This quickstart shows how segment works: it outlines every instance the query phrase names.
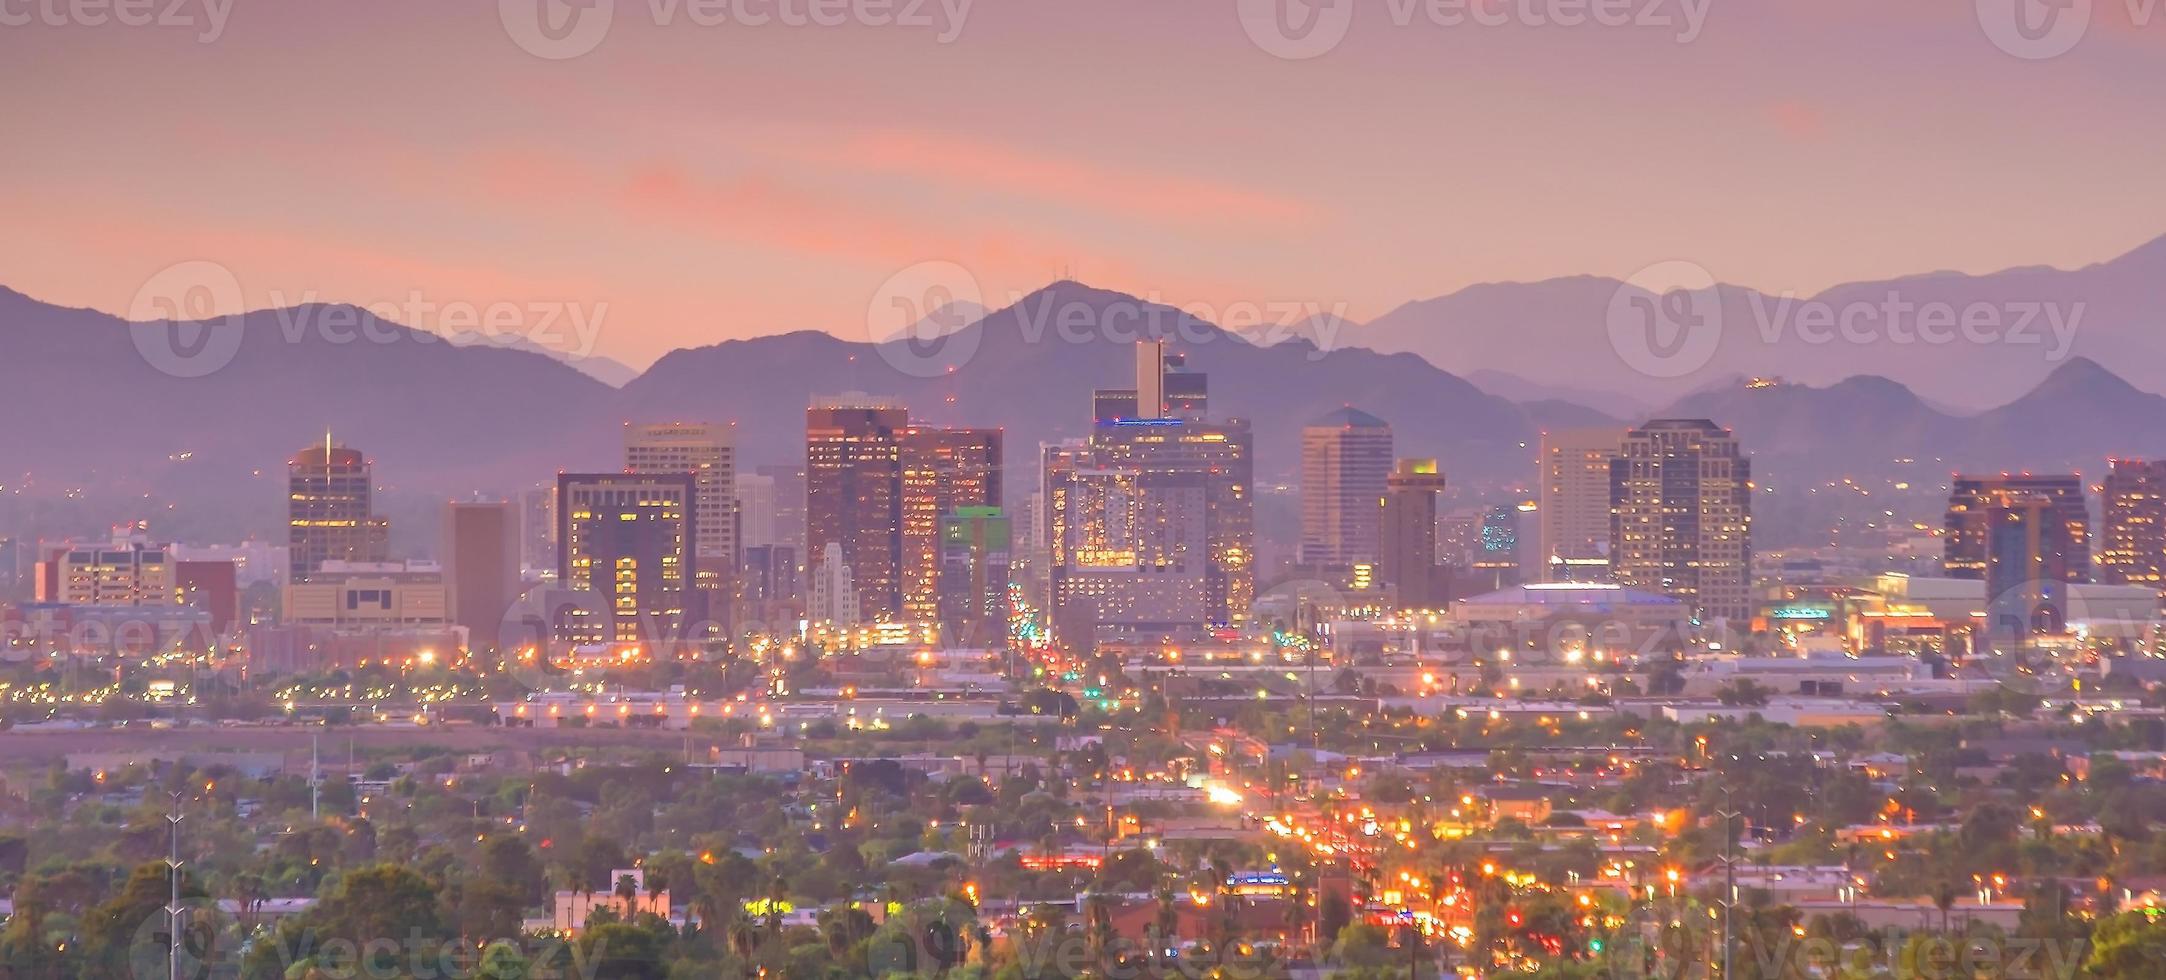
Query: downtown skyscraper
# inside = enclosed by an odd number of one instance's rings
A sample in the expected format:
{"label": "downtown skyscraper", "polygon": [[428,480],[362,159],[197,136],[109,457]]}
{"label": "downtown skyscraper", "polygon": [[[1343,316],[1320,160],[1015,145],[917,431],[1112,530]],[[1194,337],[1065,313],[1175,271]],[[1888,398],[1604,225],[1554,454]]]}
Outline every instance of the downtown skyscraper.
{"label": "downtown skyscraper", "polygon": [[896,402],[852,395],[823,400],[808,408],[806,435],[806,541],[814,581],[832,581],[839,570],[821,568],[838,560],[846,567],[858,617],[865,623],[931,623],[939,621],[942,522],[965,508],[1000,507],[1003,490],[1003,441],[999,430],[911,425],[907,408]]}
{"label": "downtown skyscraper", "polygon": [[2155,588],[2166,587],[2166,460],[2113,459],[2103,483],[2103,517],[2097,552],[2098,576],[2102,582],[2119,585],[2146,585]]}
{"label": "downtown skyscraper", "polygon": [[1447,479],[1434,459],[1400,459],[1387,479],[1387,489],[1380,508],[1381,537],[1380,574],[1385,585],[1395,590],[1397,604],[1403,608],[1436,610],[1449,602],[1449,569],[1438,560],[1438,496],[1446,489]]}
{"label": "downtown skyscraper", "polygon": [[1050,587],[1055,626],[1081,644],[1118,636],[1140,639],[1245,623],[1254,597],[1253,459],[1250,426],[1245,420],[1207,420],[1207,381],[1156,340],[1138,344],[1135,388],[1100,390],[1094,398],[1094,424],[1089,439],[1047,448],[1043,472]]}
{"label": "downtown skyscraper", "polygon": [[380,563],[389,560],[389,521],[374,514],[371,462],[360,451],[334,444],[327,432],[324,443],[301,450],[289,461],[289,582],[304,582],[327,562]]}
{"label": "downtown skyscraper", "polygon": [[1701,621],[1725,620],[1740,627],[1751,617],[1751,465],[1732,432],[1704,419],[1653,420],[1627,433],[1610,465],[1612,570],[1615,581],[1627,587],[1671,596],[1685,602]]}
{"label": "downtown skyscraper", "polygon": [[1944,520],[1944,569],[1952,578],[1985,579],[1991,555],[1988,534],[1992,509],[2017,498],[2036,497],[2048,501],[2053,519],[2064,525],[2065,533],[2055,539],[2065,539],[2066,554],[2062,560],[2072,581],[2088,581],[2090,572],[2090,522],[2086,489],[2080,474],[2004,474],[1987,476],[1960,475],[1954,478]]}
{"label": "downtown skyscraper", "polygon": [[735,493],[736,473],[734,436],[729,425],[708,422],[639,424],[624,424],[625,472],[632,474],[688,474],[695,478],[696,491],[694,517],[697,530],[695,581],[711,614],[722,615],[729,609],[738,562],[738,525]]}
{"label": "downtown skyscraper", "polygon": [[1392,427],[1378,417],[1347,406],[1313,421],[1302,429],[1300,495],[1302,528],[1297,560],[1306,565],[1338,567],[1377,562],[1380,552],[1379,527],[1382,502],[1393,463]]}
{"label": "downtown skyscraper", "polygon": [[560,586],[579,600],[551,614],[556,638],[578,644],[640,645],[652,655],[676,643],[697,638],[688,634],[705,615],[695,581],[698,483],[691,473],[627,474],[560,474],[557,495]]}
{"label": "downtown skyscraper", "polygon": [[1539,484],[1536,537],[1538,571],[1531,571],[1545,581],[1600,581],[1608,579],[1611,538],[1610,462],[1619,452],[1627,430],[1620,428],[1589,428],[1543,432],[1538,449]]}

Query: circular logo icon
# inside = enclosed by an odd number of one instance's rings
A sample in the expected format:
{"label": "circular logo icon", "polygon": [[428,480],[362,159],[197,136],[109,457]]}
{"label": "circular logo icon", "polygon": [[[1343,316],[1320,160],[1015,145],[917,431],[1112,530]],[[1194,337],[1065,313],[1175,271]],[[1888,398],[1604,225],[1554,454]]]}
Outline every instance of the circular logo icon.
{"label": "circular logo icon", "polygon": [[566,633],[612,635],[613,612],[601,593],[590,589],[536,587],[507,606],[493,637],[469,637],[469,644],[478,664],[488,662],[481,655],[493,651],[498,671],[525,693],[545,692],[565,683],[566,678],[554,667],[553,653],[564,650]]}
{"label": "circular logo icon", "polygon": [[1975,0],[1978,20],[1987,37],[2005,53],[2026,60],[2043,60],[2057,57],[2072,50],[2087,34],[2091,22],[2093,0]]}
{"label": "circular logo icon", "polygon": [[1352,24],[1354,0],[1237,0],[1240,20],[1251,41],[1268,54],[1286,60],[1306,60],[1321,56],[1335,49],[1345,38]]}
{"label": "circular logo icon", "polygon": [[130,975],[138,980],[164,980],[169,977],[197,980],[212,977],[214,969],[232,960],[237,951],[221,944],[229,917],[216,903],[205,899],[188,899],[179,904],[177,914],[161,908],[146,916],[133,933],[126,953]]}
{"label": "circular logo icon", "polygon": [[149,364],[164,374],[179,378],[201,378],[222,369],[236,356],[244,340],[242,288],[233,273],[221,264],[203,260],[189,260],[166,267],[144,283],[132,298],[126,315],[134,345]]}
{"label": "circular logo icon", "polygon": [[1615,290],[1606,310],[1606,327],[1613,347],[1627,366],[1652,378],[1678,378],[1705,367],[1716,353],[1722,334],[1722,301],[1710,272],[1693,262],[1674,260],[1654,264],[1639,271]]}
{"label": "circular logo icon", "polygon": [[915,378],[933,378],[965,365],[976,354],[983,332],[975,326],[983,314],[982,295],[976,280],[961,264],[944,261],[919,262],[889,277],[874,294],[867,308],[868,337],[883,360],[898,371]]}
{"label": "circular logo icon", "polygon": [[565,60],[579,57],[597,49],[609,31],[613,20],[615,0],[498,0],[500,19],[509,37],[523,50],[535,56],[550,60]]}

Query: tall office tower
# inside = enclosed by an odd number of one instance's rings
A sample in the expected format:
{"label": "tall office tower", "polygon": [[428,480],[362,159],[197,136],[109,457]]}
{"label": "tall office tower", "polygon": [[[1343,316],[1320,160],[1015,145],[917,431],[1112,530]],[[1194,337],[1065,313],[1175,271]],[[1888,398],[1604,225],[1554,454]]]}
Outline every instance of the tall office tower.
{"label": "tall office tower", "polygon": [[859,617],[865,622],[898,622],[903,612],[903,442],[909,419],[906,407],[856,394],[821,400],[807,410],[806,491],[806,538],[815,590],[825,579],[820,566],[838,558],[849,567]]}
{"label": "tall office tower", "polygon": [[796,600],[800,596],[797,559],[789,545],[770,545],[751,545],[743,549],[743,592],[749,602],[771,604],[771,610],[757,617],[764,621],[779,622],[780,618],[772,612]]}
{"label": "tall office tower", "polygon": [[389,522],[373,513],[372,465],[359,451],[334,444],[327,434],[324,444],[301,450],[289,462],[289,539],[290,581],[304,581],[326,562],[380,563],[389,560]]}
{"label": "tall office tower", "polygon": [[556,489],[553,483],[547,486],[531,488],[522,493],[521,521],[523,529],[522,562],[524,567],[553,575],[558,557],[556,509]]}
{"label": "tall office tower", "polygon": [[944,428],[914,425],[904,431],[902,452],[903,618],[912,623],[940,622],[940,579],[943,563],[941,543],[943,520],[965,508],[1000,508],[1003,500],[1003,437],[998,429]]}
{"label": "tall office tower", "polygon": [[552,624],[558,638],[574,643],[639,644],[653,652],[689,637],[686,631],[704,615],[695,581],[698,483],[688,472],[663,474],[564,474],[559,477],[557,498],[560,588],[585,594],[586,600],[563,612]]}
{"label": "tall office tower", "polygon": [[709,423],[624,424],[626,472],[636,474],[689,474],[695,477],[697,488],[695,523],[699,533],[694,549],[698,560],[696,584],[706,593],[710,613],[726,613],[738,562],[737,525],[735,499],[735,456],[733,435],[728,425]]}
{"label": "tall office tower", "polygon": [[1388,477],[1380,511],[1380,573],[1385,584],[1396,590],[1400,607],[1439,610],[1449,602],[1448,569],[1438,560],[1438,495],[1446,488],[1446,478],[1434,459],[1401,459]]}
{"label": "tall office tower", "polygon": [[822,554],[814,564],[811,589],[807,609],[807,617],[811,622],[845,628],[854,627],[864,622],[860,598],[854,583],[854,572],[839,541],[830,541],[824,545]]}
{"label": "tall office tower", "polygon": [[450,619],[453,625],[466,629],[469,651],[493,650],[509,609],[520,598],[522,531],[518,506],[509,502],[454,502],[447,504],[442,523],[443,542],[439,552],[449,586]]}
{"label": "tall office tower", "polygon": [[2033,634],[2061,632],[2065,626],[2069,583],[2077,581],[2076,540],[2060,499],[2014,491],[1989,494],[1983,505],[1987,617],[1985,645],[1993,649],[2022,648]]}
{"label": "tall office tower", "polygon": [[1628,432],[1611,467],[1611,555],[1614,580],[1627,587],[1669,595],[1688,604],[1701,621],[1720,619],[1742,624],[1751,616],[1750,464],[1732,433],[1708,420],[1655,420]]}
{"label": "tall office tower", "polygon": [[2103,518],[2097,559],[2100,580],[2109,584],[2134,584],[2166,589],[2166,461],[2114,459],[2103,484]]}
{"label": "tall office tower", "polygon": [[1304,564],[1338,566],[1378,561],[1380,506],[1393,465],[1393,436],[1389,424],[1374,416],[1348,406],[1309,423],[1302,431],[1301,494],[1302,534],[1297,559]]}
{"label": "tall office tower", "polygon": [[1209,549],[1209,488],[1202,472],[1143,471],[1136,466],[1102,466],[1090,445],[1048,445],[1045,460],[1050,608],[1055,633],[1081,650],[1099,639],[1147,639],[1200,636],[1210,619],[1212,603]]}
{"label": "tall office tower", "polygon": [[1166,341],[1161,340],[1140,341],[1135,348],[1135,384],[1129,388],[1096,389],[1093,399],[1093,420],[1101,425],[1124,421],[1143,421],[1170,419],[1199,422],[1206,420],[1208,405],[1208,378],[1206,374],[1187,370],[1185,354],[1168,353]]}
{"label": "tall office tower", "polygon": [[1141,341],[1135,345],[1136,406],[1135,418],[1147,420],[1167,418],[1165,393],[1166,351],[1164,340]]}
{"label": "tall office tower", "polygon": [[1238,625],[1247,619],[1254,596],[1253,456],[1250,423],[1239,419],[1222,422],[1167,420],[1126,422],[1096,427],[1089,444],[1096,465],[1155,478],[1145,483],[1144,492],[1155,492],[1159,488],[1186,488],[1191,481],[1202,488],[1205,511],[1207,625],[1215,626]]}
{"label": "tall office tower", "polygon": [[1013,537],[1011,523],[999,507],[965,505],[942,517],[940,539],[941,559],[938,618],[943,636],[952,644],[975,649],[1005,649],[1007,645],[1011,554]]}
{"label": "tall office tower", "polygon": [[[1062,511],[1072,502],[1057,490],[1055,464],[1068,470],[1100,471],[1129,477],[1137,494],[1180,495],[1200,492],[1204,561],[1205,604],[1201,623],[1189,623],[1189,627],[1232,625],[1246,621],[1254,594],[1253,458],[1250,426],[1245,420],[1205,421],[1207,377],[1186,371],[1183,357],[1167,353],[1161,341],[1138,344],[1136,388],[1100,390],[1094,403],[1094,427],[1087,444],[1048,448],[1045,493],[1049,569],[1055,577],[1066,575],[1059,534],[1074,521]],[[1150,514],[1171,514],[1179,507],[1145,502],[1137,504]],[[1057,582],[1051,598],[1057,604],[1076,592],[1062,590]],[[1093,571],[1087,580],[1097,582],[1105,576]],[[1054,609],[1056,624],[1064,617]]]}
{"label": "tall office tower", "polygon": [[2051,502],[2058,518],[2067,525],[2072,581],[2088,581],[2090,570],[2090,543],[2087,492],[2080,475],[2005,475],[1991,476],[1955,476],[1944,521],[1944,565],[1947,576],[1968,579],[1984,579],[1989,558],[1986,537],[1988,510],[2009,495],[2042,497]]}
{"label": "tall office tower", "polygon": [[790,464],[769,464],[755,467],[756,475],[774,480],[774,531],[777,543],[788,546],[801,558],[805,555],[807,479],[804,463],[800,460]]}
{"label": "tall office tower", "polygon": [[777,524],[777,481],[772,475],[739,472],[736,477],[735,488],[738,522],[739,552],[755,547],[771,546],[779,543]]}
{"label": "tall office tower", "polygon": [[1586,428],[1542,433],[1539,454],[1539,488],[1536,561],[1542,566],[1542,581],[1598,581],[1607,578],[1611,528],[1610,501],[1610,463],[1619,451],[1626,432],[1621,428]]}
{"label": "tall office tower", "polygon": [[1500,589],[1519,583],[1522,579],[1523,530],[1520,509],[1514,505],[1491,505],[1484,510],[1477,530],[1470,568],[1488,583],[1487,588]]}

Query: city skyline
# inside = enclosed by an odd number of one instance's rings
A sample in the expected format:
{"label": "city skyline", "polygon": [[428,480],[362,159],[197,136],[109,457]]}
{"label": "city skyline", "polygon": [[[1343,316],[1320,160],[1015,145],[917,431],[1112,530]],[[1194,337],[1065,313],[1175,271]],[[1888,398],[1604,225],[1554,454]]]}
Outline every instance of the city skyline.
{"label": "city skyline", "polygon": [[340,980],[355,976],[767,980],[1501,980],[1505,978],[2166,977],[2166,126],[2166,0],[1024,0],[0,0],[0,134],[0,662],[0,978],[31,980]]}

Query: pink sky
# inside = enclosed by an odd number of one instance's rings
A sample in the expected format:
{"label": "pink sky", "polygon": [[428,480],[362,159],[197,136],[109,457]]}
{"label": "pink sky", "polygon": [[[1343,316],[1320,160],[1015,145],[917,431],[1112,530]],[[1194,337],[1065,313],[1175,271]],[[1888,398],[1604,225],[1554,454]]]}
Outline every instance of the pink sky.
{"label": "pink sky", "polygon": [[1658,260],[1689,258],[1726,280],[1778,292],[1932,270],[2098,262],[2166,232],[2165,15],[2139,0],[2098,0],[2094,27],[2070,53],[2041,62],[2016,59],[1987,41],[1967,0],[1711,0],[1703,32],[1687,44],[1666,28],[1397,26],[1384,0],[1359,0],[1347,41],[1314,60],[1281,61],[1250,43],[1232,0],[978,0],[952,44],[914,28],[657,25],[648,0],[618,0],[611,32],[591,54],[559,62],[531,56],[508,38],[496,2],[239,0],[217,41],[199,44],[193,27],[0,26],[0,134],[0,283],[50,301],[124,313],[142,284],[171,263],[206,259],[232,270],[249,306],[314,299],[380,304],[568,304],[603,313],[597,351],[640,366],[672,348],[809,327],[861,339],[881,284],[922,262],[965,267],[991,305],[1063,275],[1179,304],[1311,306],[1361,319],[1478,282],[1590,273],[1622,277]]}

